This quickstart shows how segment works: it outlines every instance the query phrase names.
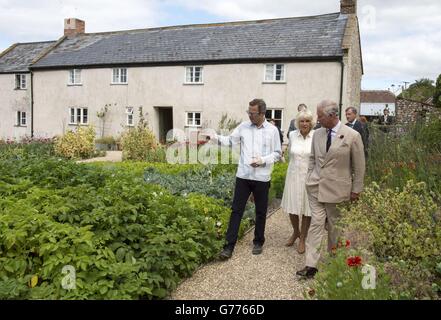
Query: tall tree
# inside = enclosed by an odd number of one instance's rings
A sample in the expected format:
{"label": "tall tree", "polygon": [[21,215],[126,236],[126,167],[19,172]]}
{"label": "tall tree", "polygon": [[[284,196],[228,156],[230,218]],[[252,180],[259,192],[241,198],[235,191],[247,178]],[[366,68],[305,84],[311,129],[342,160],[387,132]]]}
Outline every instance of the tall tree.
{"label": "tall tree", "polygon": [[398,97],[403,98],[419,101],[423,102],[434,95],[435,91],[435,86],[433,85],[434,81],[427,78],[423,78],[416,81],[410,85],[407,89],[402,91]]}

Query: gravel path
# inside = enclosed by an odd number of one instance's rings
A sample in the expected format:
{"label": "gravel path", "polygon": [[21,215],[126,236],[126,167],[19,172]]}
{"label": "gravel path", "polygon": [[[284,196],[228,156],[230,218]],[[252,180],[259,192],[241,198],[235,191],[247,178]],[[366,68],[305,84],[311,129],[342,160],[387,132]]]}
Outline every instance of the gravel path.
{"label": "gravel path", "polygon": [[122,151],[106,151],[106,156],[102,157],[93,158],[84,160],[77,161],[77,163],[85,163],[102,161],[117,162],[123,161],[122,160]]}
{"label": "gravel path", "polygon": [[298,240],[293,247],[285,247],[284,244],[292,232],[288,216],[280,209],[267,218],[265,235],[266,241],[261,255],[251,255],[254,229],[243,237],[237,244],[232,258],[224,262],[218,261],[207,264],[195,272],[192,277],[182,282],[169,298],[183,300],[194,299],[215,300],[219,299],[232,300],[263,300],[267,299],[276,300],[282,300],[303,299],[303,294],[311,281],[298,281],[294,275],[295,271],[304,266],[304,255],[299,255],[296,251]]}

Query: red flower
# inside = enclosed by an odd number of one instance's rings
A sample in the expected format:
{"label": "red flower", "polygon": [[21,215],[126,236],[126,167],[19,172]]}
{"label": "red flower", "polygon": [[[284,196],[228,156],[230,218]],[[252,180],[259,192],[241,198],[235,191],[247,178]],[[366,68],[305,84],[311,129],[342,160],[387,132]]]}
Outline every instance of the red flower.
{"label": "red flower", "polygon": [[348,257],[346,261],[346,264],[351,267],[356,267],[361,265],[362,264],[362,260],[360,256],[356,256],[352,257]]}
{"label": "red flower", "polygon": [[346,248],[350,247],[350,243],[351,244],[349,240],[346,240]]}

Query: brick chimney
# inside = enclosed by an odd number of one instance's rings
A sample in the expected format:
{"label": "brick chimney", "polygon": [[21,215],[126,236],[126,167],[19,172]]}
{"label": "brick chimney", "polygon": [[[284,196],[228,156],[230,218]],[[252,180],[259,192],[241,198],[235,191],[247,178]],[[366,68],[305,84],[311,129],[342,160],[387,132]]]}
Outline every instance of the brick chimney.
{"label": "brick chimney", "polygon": [[67,36],[74,36],[78,34],[84,34],[85,32],[85,22],[82,20],[75,18],[67,18],[65,19],[64,20],[64,35]]}
{"label": "brick chimney", "polygon": [[340,3],[340,12],[343,14],[357,14],[357,0],[341,0]]}

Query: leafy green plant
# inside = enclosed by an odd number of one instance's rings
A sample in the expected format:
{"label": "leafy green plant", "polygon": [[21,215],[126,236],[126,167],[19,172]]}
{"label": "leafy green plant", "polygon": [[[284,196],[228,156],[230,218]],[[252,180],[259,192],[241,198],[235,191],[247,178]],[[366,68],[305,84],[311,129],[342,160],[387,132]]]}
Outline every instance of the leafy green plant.
{"label": "leafy green plant", "polygon": [[[229,209],[222,205],[222,201],[191,193],[187,197],[175,196],[160,186],[144,183],[142,174],[127,174],[131,168],[99,165],[85,165],[55,158],[34,157],[24,153],[17,153],[1,159],[0,172],[0,298],[5,299],[160,299],[166,297],[182,279],[190,275],[199,265],[212,259],[219,251],[223,243],[223,237],[218,237],[224,226],[217,223],[228,220]],[[65,276],[61,271],[65,265],[72,265],[76,271],[76,290],[63,290],[62,281]],[[22,161],[15,161],[18,155]]]}

